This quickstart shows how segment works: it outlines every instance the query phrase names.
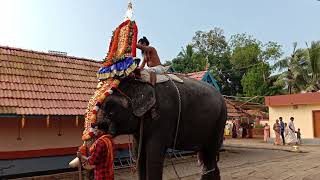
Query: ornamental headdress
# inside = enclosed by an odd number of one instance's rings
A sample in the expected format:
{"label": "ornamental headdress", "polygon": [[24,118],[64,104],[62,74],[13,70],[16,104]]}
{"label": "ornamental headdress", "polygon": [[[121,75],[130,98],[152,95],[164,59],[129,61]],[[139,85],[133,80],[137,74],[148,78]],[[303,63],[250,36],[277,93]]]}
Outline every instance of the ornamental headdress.
{"label": "ornamental headdress", "polygon": [[99,81],[97,88],[94,94],[89,101],[86,111],[85,116],[85,129],[82,138],[84,141],[88,140],[93,136],[93,132],[91,126],[92,124],[96,123],[97,116],[97,112],[101,106],[104,101],[106,97],[113,93],[113,88],[117,88],[120,82],[119,77],[123,77],[127,76],[134,71],[137,66],[134,60],[136,56],[136,49],[138,29],[135,21],[131,21],[132,15],[132,4],[133,3],[129,2],[128,7],[125,18],[125,21],[118,26],[113,33],[109,47],[108,53],[103,61],[102,66],[97,73],[97,77]]}
{"label": "ornamental headdress", "polygon": [[113,35],[109,46],[109,50],[104,60],[103,65],[99,70],[97,74],[98,79],[106,79],[111,77],[120,76],[126,76],[130,74],[137,66],[134,62],[133,58],[136,57],[136,51],[137,37],[138,31],[137,26],[135,22],[131,20],[132,14],[132,4],[133,3],[129,2],[128,7],[125,18],[125,21],[118,26],[113,33]]}

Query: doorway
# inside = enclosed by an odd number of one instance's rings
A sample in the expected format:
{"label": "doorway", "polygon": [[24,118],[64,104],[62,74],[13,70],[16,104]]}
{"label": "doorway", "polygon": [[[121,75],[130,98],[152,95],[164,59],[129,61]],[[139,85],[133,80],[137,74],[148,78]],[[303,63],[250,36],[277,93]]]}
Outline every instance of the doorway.
{"label": "doorway", "polygon": [[320,138],[320,111],[313,111],[313,117],[314,133],[314,137],[316,138]]}

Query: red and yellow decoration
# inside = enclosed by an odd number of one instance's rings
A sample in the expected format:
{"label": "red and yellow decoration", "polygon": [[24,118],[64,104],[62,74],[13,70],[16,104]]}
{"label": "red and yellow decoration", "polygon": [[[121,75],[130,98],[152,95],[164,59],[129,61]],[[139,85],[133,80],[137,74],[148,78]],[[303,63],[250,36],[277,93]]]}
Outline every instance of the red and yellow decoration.
{"label": "red and yellow decoration", "polygon": [[119,61],[122,60],[127,57],[134,57],[137,55],[136,54],[137,33],[138,33],[137,27],[135,21],[127,20],[118,26],[114,32],[109,46],[109,50],[103,64],[106,67],[110,66]]}
{"label": "red and yellow decoration", "polygon": [[[113,90],[119,86],[120,80],[123,77],[125,77],[135,70],[137,66],[134,60],[136,53],[137,36],[138,30],[135,21],[127,20],[120,24],[113,33],[113,35],[109,46],[109,50],[106,57],[103,62],[103,66],[98,70],[97,75],[99,82],[96,90],[94,94],[90,99],[86,110],[85,117],[85,121],[83,134],[82,139],[84,141],[88,141],[94,136],[92,126],[97,120],[97,113],[100,108],[105,100],[109,95],[113,93]],[[84,144],[80,149],[83,154],[86,149]]]}
{"label": "red and yellow decoration", "polygon": [[127,20],[119,25],[114,32],[109,46],[109,50],[105,59],[104,58],[103,66],[98,70],[97,74],[97,78],[100,80],[111,78],[118,76],[118,77],[125,76],[129,75],[137,66],[134,62],[134,58],[136,55],[136,50],[137,36],[138,30],[135,21]]}
{"label": "red and yellow decoration", "polygon": [[97,89],[94,94],[89,101],[85,115],[85,123],[84,127],[85,127],[82,138],[85,141],[89,139],[94,135],[92,130],[91,129],[92,124],[96,123],[97,117],[97,113],[104,101],[106,97],[113,93],[112,87],[113,88],[117,88],[120,82],[118,79],[109,78],[108,80],[102,81],[98,83]]}

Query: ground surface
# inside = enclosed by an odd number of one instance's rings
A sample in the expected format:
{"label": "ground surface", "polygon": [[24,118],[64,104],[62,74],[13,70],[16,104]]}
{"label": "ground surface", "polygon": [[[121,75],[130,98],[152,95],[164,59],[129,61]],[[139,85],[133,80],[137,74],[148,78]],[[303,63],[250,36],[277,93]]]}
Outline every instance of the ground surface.
{"label": "ground surface", "polygon": [[[301,153],[291,152],[293,146],[275,146],[271,144],[262,143],[260,139],[239,139],[235,140],[231,139],[227,139],[225,143],[225,151],[221,153],[221,158],[219,164],[222,177],[222,180],[263,180],[267,179],[276,180],[320,180],[320,146],[304,145],[300,147]],[[175,167],[179,176],[184,180],[197,180],[200,176],[200,167],[197,166],[196,157],[190,156],[184,159],[174,160]],[[59,179],[61,180],[78,179],[78,174],[75,172],[71,173],[57,174],[53,176],[34,178],[24,178],[22,179],[35,180]],[[136,174],[129,169],[115,170],[115,180],[137,180]],[[171,161],[167,161],[164,170],[163,180],[173,180],[178,179],[173,169]]]}
{"label": "ground surface", "polygon": [[[240,180],[258,180],[263,179],[286,180],[320,180],[320,146],[301,146],[300,149],[304,152],[298,153],[289,151],[292,150],[292,146],[274,146],[271,144],[264,144],[259,141],[261,140],[231,140],[227,141],[225,147],[226,151],[221,153],[221,160],[219,164],[220,170],[221,170],[222,180],[229,180],[233,179]],[[178,175],[184,180],[190,180],[199,179],[200,167],[197,166],[195,157],[189,157],[185,160],[181,160],[175,161],[176,165],[175,165]],[[136,175],[127,170],[120,170],[116,172],[116,179],[121,180],[136,180]],[[178,179],[175,174],[170,162],[167,162],[164,171],[163,179]]]}

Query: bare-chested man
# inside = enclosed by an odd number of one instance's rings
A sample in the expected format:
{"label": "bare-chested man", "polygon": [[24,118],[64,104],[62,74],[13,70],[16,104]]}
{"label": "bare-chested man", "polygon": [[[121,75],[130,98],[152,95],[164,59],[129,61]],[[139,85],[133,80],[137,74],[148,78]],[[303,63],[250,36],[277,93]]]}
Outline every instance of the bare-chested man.
{"label": "bare-chested man", "polygon": [[144,65],[147,64],[149,68],[149,69],[146,70],[159,74],[164,73],[165,71],[164,67],[161,64],[160,59],[155,48],[150,46],[149,47],[149,42],[147,38],[145,36],[138,41],[137,48],[141,50],[142,52],[143,57],[143,61],[140,67],[140,69],[142,69],[146,66]]}

